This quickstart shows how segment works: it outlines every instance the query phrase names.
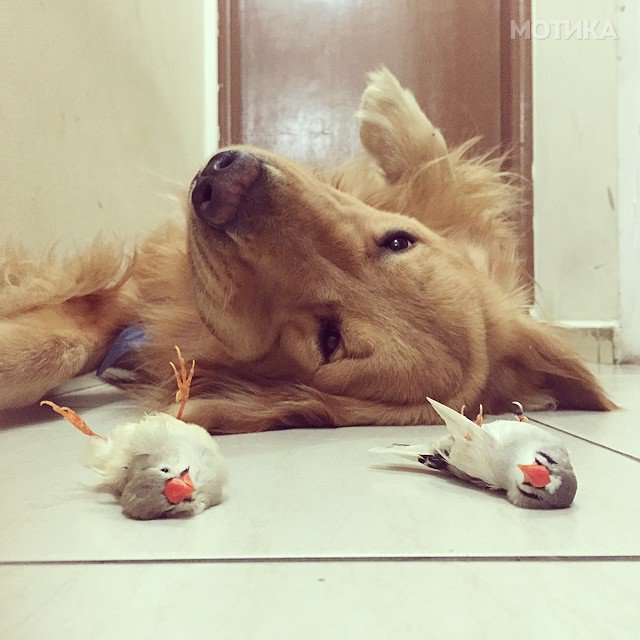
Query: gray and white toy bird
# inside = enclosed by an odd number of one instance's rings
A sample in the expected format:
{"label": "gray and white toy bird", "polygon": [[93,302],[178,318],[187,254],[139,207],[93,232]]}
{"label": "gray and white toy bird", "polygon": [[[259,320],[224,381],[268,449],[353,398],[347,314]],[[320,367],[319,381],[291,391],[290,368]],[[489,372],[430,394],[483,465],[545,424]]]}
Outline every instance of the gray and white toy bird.
{"label": "gray and white toy bird", "polygon": [[158,518],[194,516],[221,502],[226,473],[226,464],[215,441],[202,427],[182,421],[165,413],[148,414],[139,422],[123,424],[111,431],[106,439],[91,438],[83,462],[103,476],[103,486],[117,496],[125,514],[131,518],[145,520]]}
{"label": "gray and white toy bird", "polygon": [[452,409],[428,397],[430,403],[445,422],[448,433],[431,445],[396,445],[372,450],[377,453],[394,453],[404,458],[417,461],[430,468],[450,473],[460,478],[493,490],[506,490],[508,501],[522,508],[543,509],[565,508],[571,505],[577,489],[577,481],[566,449],[557,437],[529,423],[522,413],[522,407],[518,402],[517,420],[499,420],[483,423],[482,410],[474,422]]}
{"label": "gray and white toy bird", "polygon": [[180,373],[174,368],[179,389],[177,396],[183,400],[177,418],[165,413],[149,413],[141,421],[119,425],[105,437],[98,435],[72,410],[49,401],[44,402],[85,434],[91,436],[83,461],[86,466],[95,470],[103,476],[102,486],[118,498],[125,515],[133,519],[146,520],[159,518],[188,517],[197,515],[206,509],[221,502],[223,488],[226,481],[226,463],[215,440],[199,425],[184,422],[179,419],[187,399],[194,366],[188,376],[180,352],[177,348],[180,362]]}

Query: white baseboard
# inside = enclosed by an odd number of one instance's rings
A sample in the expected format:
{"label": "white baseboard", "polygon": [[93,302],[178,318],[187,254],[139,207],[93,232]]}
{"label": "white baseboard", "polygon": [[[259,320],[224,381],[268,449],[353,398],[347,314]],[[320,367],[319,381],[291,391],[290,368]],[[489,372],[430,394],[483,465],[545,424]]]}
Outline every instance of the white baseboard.
{"label": "white baseboard", "polygon": [[619,330],[619,324],[614,321],[566,321],[551,323],[556,335],[565,342],[575,348],[588,362],[600,364],[618,364],[618,355],[616,347],[616,342]]}

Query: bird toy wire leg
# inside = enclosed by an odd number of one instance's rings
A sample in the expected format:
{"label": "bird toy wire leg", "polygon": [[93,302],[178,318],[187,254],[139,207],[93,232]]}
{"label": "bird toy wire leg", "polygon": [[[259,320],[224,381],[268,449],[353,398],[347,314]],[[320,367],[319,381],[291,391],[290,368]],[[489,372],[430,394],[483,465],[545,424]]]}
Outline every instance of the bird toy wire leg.
{"label": "bird toy wire leg", "polygon": [[106,438],[94,432],[77,413],[68,407],[62,407],[50,401],[45,400],[40,402],[40,406],[46,405],[50,407],[64,418],[80,431],[84,434],[104,440],[106,440]]}
{"label": "bird toy wire leg", "polygon": [[175,396],[176,402],[180,402],[180,406],[176,415],[176,419],[181,419],[183,411],[189,396],[191,383],[195,369],[195,360],[192,360],[191,368],[189,373],[187,376],[186,363],[179,348],[176,344],[175,348],[178,356],[179,371],[173,362],[169,363],[173,370],[175,378],[177,383],[178,389]]}
{"label": "bird toy wire leg", "polygon": [[475,420],[475,422],[478,426],[482,426],[484,421],[483,412],[483,406],[481,403],[479,406],[479,412]]}

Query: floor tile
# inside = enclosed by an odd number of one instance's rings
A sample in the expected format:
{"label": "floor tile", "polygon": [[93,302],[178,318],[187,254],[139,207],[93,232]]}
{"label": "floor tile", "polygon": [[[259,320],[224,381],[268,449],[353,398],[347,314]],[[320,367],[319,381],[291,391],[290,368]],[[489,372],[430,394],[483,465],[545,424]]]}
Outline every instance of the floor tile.
{"label": "floor tile", "polygon": [[196,640],[203,638],[303,640],[325,639],[472,638],[476,640],[563,638],[631,640],[637,638],[640,616],[637,600],[640,566],[635,562],[332,562],[211,564],[205,563],[24,566],[0,567],[0,637],[13,640],[130,638],[159,640],[181,638]]}
{"label": "floor tile", "polygon": [[[192,520],[140,522],[125,519],[110,496],[89,490],[98,478],[77,463],[84,437],[57,417],[38,407],[15,415],[14,420],[32,423],[0,429],[5,475],[0,491],[3,514],[0,524],[0,561],[236,558],[425,557],[450,557],[615,556],[640,555],[640,511],[636,509],[640,464],[562,433],[581,484],[573,507],[563,511],[527,511],[511,506],[501,494],[485,491],[443,477],[411,462],[397,464],[367,453],[370,448],[395,442],[421,443],[440,436],[444,427],[360,427],[337,429],[296,430],[218,438],[231,467],[227,501]],[[120,421],[141,413],[127,400],[117,399],[100,408],[88,395],[82,415],[96,431],[105,433]]]}
{"label": "floor tile", "polygon": [[608,412],[589,412],[569,411],[532,413],[531,417],[542,422],[583,438],[640,459],[640,366],[609,366],[599,365],[595,370],[604,387],[613,399],[620,407],[620,411]]}

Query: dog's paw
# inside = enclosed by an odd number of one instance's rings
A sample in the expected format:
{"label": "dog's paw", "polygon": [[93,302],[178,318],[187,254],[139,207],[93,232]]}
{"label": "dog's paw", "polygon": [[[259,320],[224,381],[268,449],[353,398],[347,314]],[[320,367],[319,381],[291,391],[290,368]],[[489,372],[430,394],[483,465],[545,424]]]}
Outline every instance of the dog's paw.
{"label": "dog's paw", "polygon": [[385,67],[368,74],[368,84],[362,96],[360,108],[357,114],[360,127],[360,137],[363,145],[381,169],[390,183],[396,183],[410,170],[423,163],[446,157],[448,152],[444,138],[423,113],[411,92],[403,88],[393,74]]}

